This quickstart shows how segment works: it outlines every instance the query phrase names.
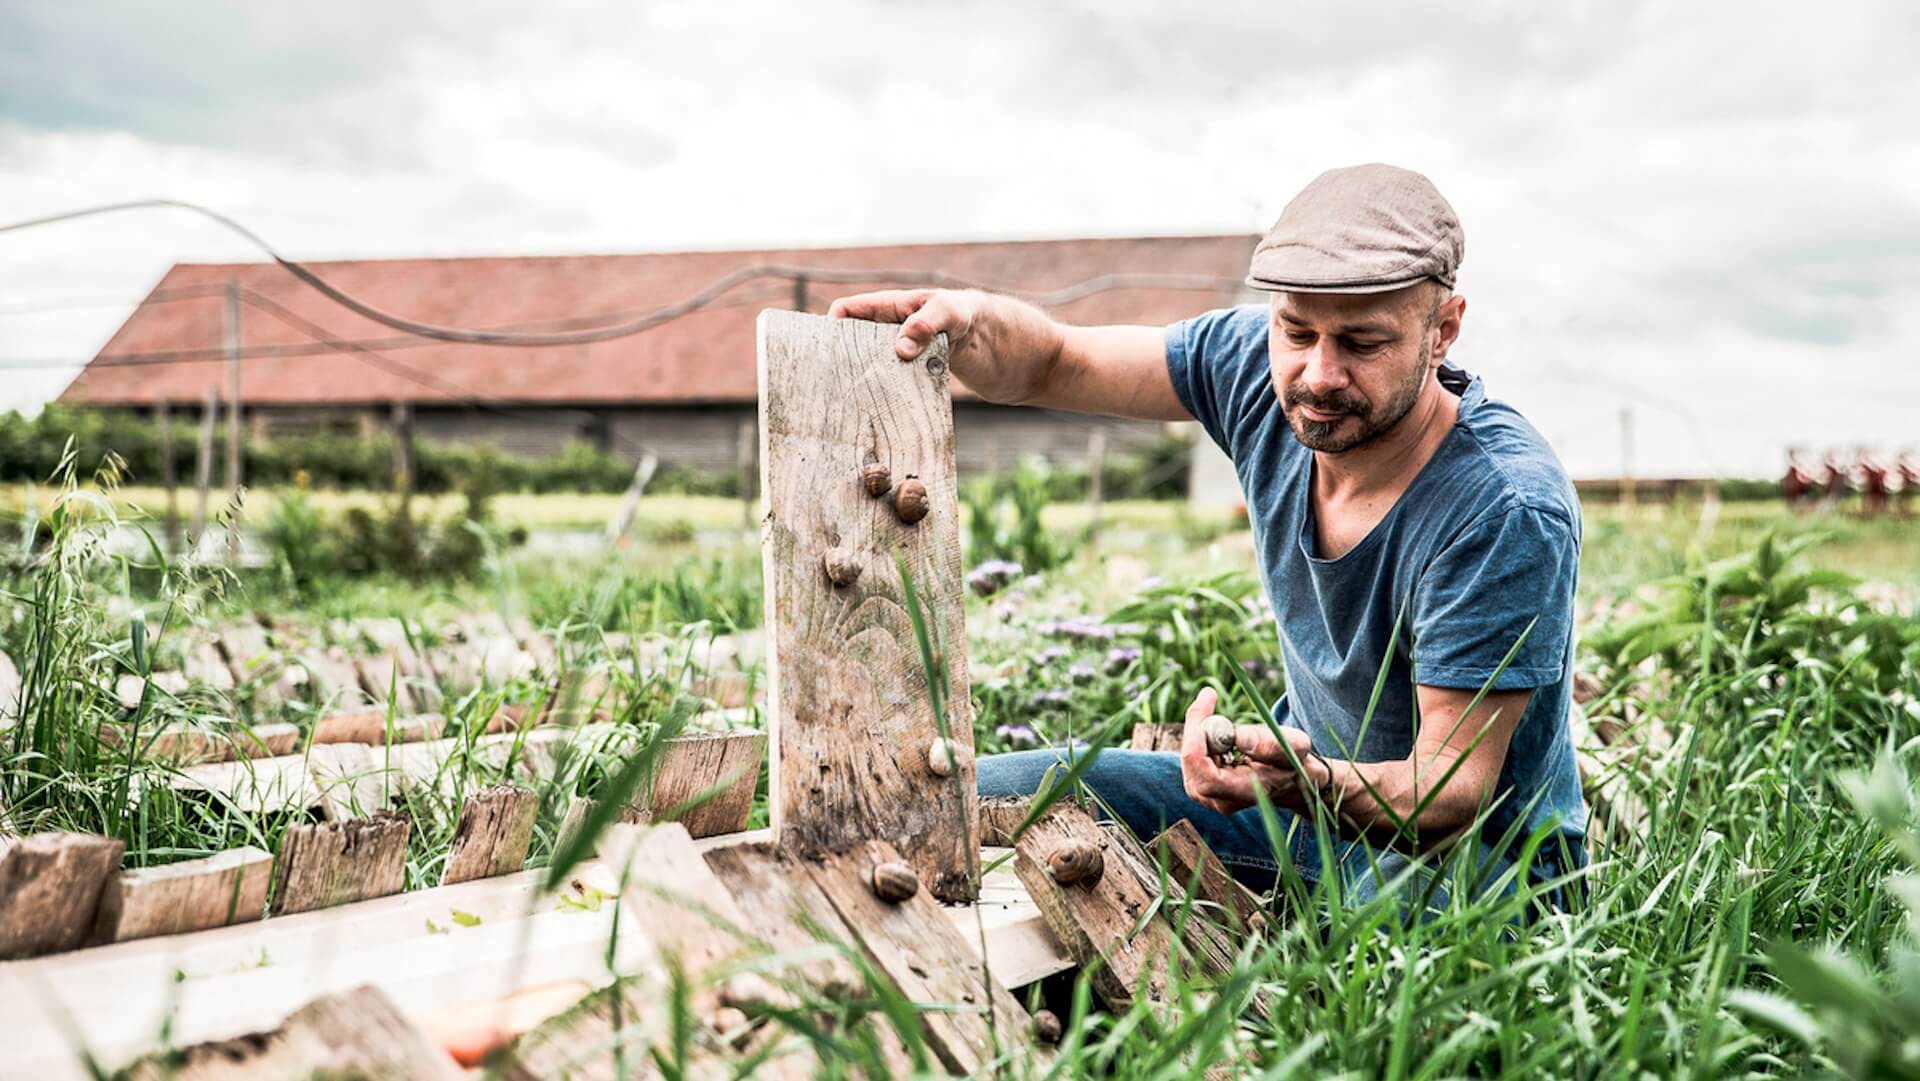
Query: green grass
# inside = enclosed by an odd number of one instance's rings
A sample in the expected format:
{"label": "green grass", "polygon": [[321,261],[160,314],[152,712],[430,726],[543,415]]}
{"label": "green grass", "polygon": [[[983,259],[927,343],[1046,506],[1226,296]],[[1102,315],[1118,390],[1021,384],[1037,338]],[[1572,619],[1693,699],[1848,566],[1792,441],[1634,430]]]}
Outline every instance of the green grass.
{"label": "green grass", "polygon": [[[1259,1077],[1919,1076],[1915,888],[1898,876],[1920,870],[1920,628],[1912,598],[1920,579],[1920,535],[1909,523],[1797,518],[1774,506],[1728,504],[1703,534],[1696,509],[1591,510],[1587,516],[1581,665],[1603,682],[1592,720],[1648,743],[1632,760],[1612,762],[1613,804],[1644,807],[1644,816],[1611,832],[1570,911],[1543,910],[1532,886],[1485,882],[1455,856],[1365,904],[1349,904],[1331,876],[1320,886],[1288,874],[1276,892],[1274,931],[1243,949],[1226,976],[1184,975],[1169,1007],[1101,1010],[1082,975],[1034,989],[1068,1024],[1052,1077],[1193,1078],[1229,1059]],[[1217,686],[1226,712],[1249,713],[1280,689],[1271,625],[1262,620],[1247,538],[1185,523],[1173,505],[1113,506],[1106,541],[1011,595],[968,602],[977,744],[986,751],[1065,734],[1121,741],[1134,721],[1174,721],[1199,685]],[[127,838],[133,862],[162,862],[248,842],[272,848],[286,822],[166,793],[163,768],[100,738],[124,717],[109,693],[115,675],[144,672],[173,629],[223,610],[283,602],[266,581],[229,580],[212,568],[138,568],[101,552],[95,507],[71,493],[40,562],[0,583],[0,633],[29,683],[26,716],[0,738],[0,793],[14,828],[98,829]],[[435,588],[384,581],[354,583],[287,617],[501,610],[592,640],[599,631],[748,626],[759,621],[758,549],[644,544],[586,559],[511,557],[478,582]],[[544,801],[538,859],[550,859],[556,809],[572,791],[620,792],[650,734],[677,723],[673,700],[606,656],[632,736],[583,760]],[[897,1024],[916,1048],[911,1007],[878,978],[856,1003],[812,1001],[774,1021],[845,1068],[869,1057],[852,1023]],[[436,880],[455,799],[421,799],[409,883]],[[738,524],[737,502],[670,498],[650,507],[716,529]],[[481,693],[451,706],[455,731],[470,731],[500,700]],[[524,512],[563,522],[593,501],[541,496]],[[141,726],[180,718],[181,704],[156,695],[135,712]],[[1128,627],[1107,638],[1057,626],[1110,613]],[[456,760],[453,794],[495,776]],[[1048,507],[1049,526],[1071,532],[1084,508]],[[129,630],[133,610],[155,619],[159,641]],[[1046,1069],[1013,1062],[1003,1076],[1047,1076]],[[687,1005],[685,984],[669,989],[665,1005]],[[1869,583],[1858,588],[1825,571],[1838,569]]]}

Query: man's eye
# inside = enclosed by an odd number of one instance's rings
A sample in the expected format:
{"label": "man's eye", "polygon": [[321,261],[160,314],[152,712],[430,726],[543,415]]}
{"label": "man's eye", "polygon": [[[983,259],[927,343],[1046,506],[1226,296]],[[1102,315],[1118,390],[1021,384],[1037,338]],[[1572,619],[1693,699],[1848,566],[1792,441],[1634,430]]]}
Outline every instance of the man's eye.
{"label": "man's eye", "polygon": [[1301,346],[1310,345],[1316,336],[1312,333],[1293,330],[1287,330],[1285,334],[1286,339],[1292,344]]}
{"label": "man's eye", "polygon": [[1358,355],[1370,355],[1378,352],[1386,343],[1378,341],[1359,341],[1348,339],[1345,344],[1348,351]]}

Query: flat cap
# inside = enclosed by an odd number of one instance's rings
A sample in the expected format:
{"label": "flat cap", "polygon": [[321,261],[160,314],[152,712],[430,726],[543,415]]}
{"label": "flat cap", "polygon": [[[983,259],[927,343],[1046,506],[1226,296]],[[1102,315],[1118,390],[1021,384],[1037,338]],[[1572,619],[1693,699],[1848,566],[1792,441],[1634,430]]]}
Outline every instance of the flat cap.
{"label": "flat cap", "polygon": [[1451,288],[1464,255],[1464,232],[1452,207],[1424,175],[1407,169],[1376,163],[1329,170],[1312,181],[1287,206],[1253,253],[1247,285],[1266,291],[1366,294],[1396,290],[1430,277]]}

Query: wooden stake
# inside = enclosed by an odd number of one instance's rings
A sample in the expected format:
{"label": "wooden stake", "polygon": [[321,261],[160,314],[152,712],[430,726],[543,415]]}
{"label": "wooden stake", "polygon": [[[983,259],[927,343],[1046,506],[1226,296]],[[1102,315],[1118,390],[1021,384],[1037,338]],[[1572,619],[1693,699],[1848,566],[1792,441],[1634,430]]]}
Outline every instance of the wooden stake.
{"label": "wooden stake", "polygon": [[215,425],[218,408],[218,390],[211,384],[207,389],[204,398],[195,469],[195,481],[197,493],[194,538],[197,545],[204,536],[209,517],[209,492],[211,480]]}
{"label": "wooden stake", "polygon": [[[846,851],[872,838],[883,838],[906,853],[935,897],[954,902],[972,898],[978,866],[976,807],[952,421],[944,338],[914,363],[901,363],[892,350],[897,327],[767,310],[758,323],[762,492],[767,510],[762,533],[769,635],[769,722],[774,741],[773,822],[782,844],[811,855]],[[911,573],[944,677],[946,731],[962,751],[952,776],[942,778],[928,769],[928,750],[939,731],[896,557]],[[902,521],[888,498],[867,495],[861,469],[870,461],[887,464],[896,489],[911,478],[925,485],[931,513],[912,524]],[[836,587],[822,568],[828,550],[841,549],[862,568],[856,582]]]}
{"label": "wooden stake", "polygon": [[745,731],[721,734],[678,737],[668,742],[655,766],[656,773],[650,788],[650,808],[655,816],[668,815],[683,805],[718,788],[717,794],[675,818],[696,838],[741,831],[748,827],[762,759],[766,752],[766,735],[758,731]]}
{"label": "wooden stake", "polygon": [[1106,447],[1106,431],[1096,426],[1088,436],[1087,463],[1089,483],[1090,524],[1088,534],[1091,539],[1097,537],[1101,527],[1104,487],[1104,462]]}
{"label": "wooden stake", "polygon": [[122,840],[87,834],[42,833],[0,841],[0,961],[67,951],[86,945],[107,883],[118,871],[124,848]]}
{"label": "wooden stake", "polygon": [[275,880],[273,915],[281,915],[310,911],[399,892],[404,884],[406,850],[412,821],[406,815],[384,814],[372,817],[290,826],[282,840]]}
{"label": "wooden stake", "polygon": [[531,790],[505,785],[487,788],[469,797],[464,805],[455,830],[441,880],[442,886],[469,880],[512,873],[524,867],[539,806],[539,795]]}
{"label": "wooden stake", "polygon": [[248,845],[203,858],[152,868],[122,871],[107,883],[95,922],[92,944],[103,944],[194,931],[259,920],[264,912],[273,861],[271,853]]}
{"label": "wooden stake", "polygon": [[645,489],[656,471],[658,464],[657,456],[649,451],[643,455],[637,465],[632,479],[614,516],[609,520],[604,539],[605,546],[611,547],[617,544],[626,534],[637,511]]}
{"label": "wooden stake", "polygon": [[163,395],[156,406],[160,467],[160,480],[166,491],[165,534],[168,556],[177,557],[180,553],[181,536],[177,484],[173,447],[170,402]]}

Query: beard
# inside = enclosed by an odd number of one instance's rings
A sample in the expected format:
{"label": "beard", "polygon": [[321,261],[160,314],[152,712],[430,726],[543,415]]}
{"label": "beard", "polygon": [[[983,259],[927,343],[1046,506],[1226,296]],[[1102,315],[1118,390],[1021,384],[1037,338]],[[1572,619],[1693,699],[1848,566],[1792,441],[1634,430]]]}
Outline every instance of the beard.
{"label": "beard", "polygon": [[[1431,346],[1423,342],[1418,362],[1405,382],[1395,387],[1389,397],[1377,406],[1369,408],[1366,401],[1338,392],[1326,395],[1314,394],[1299,382],[1289,386],[1281,396],[1283,412],[1297,440],[1309,449],[1320,453],[1338,454],[1361,448],[1372,443],[1391,430],[1410,412],[1423,389],[1430,372]],[[1337,414],[1332,420],[1320,421],[1303,416],[1297,408],[1303,405],[1321,413]]]}

